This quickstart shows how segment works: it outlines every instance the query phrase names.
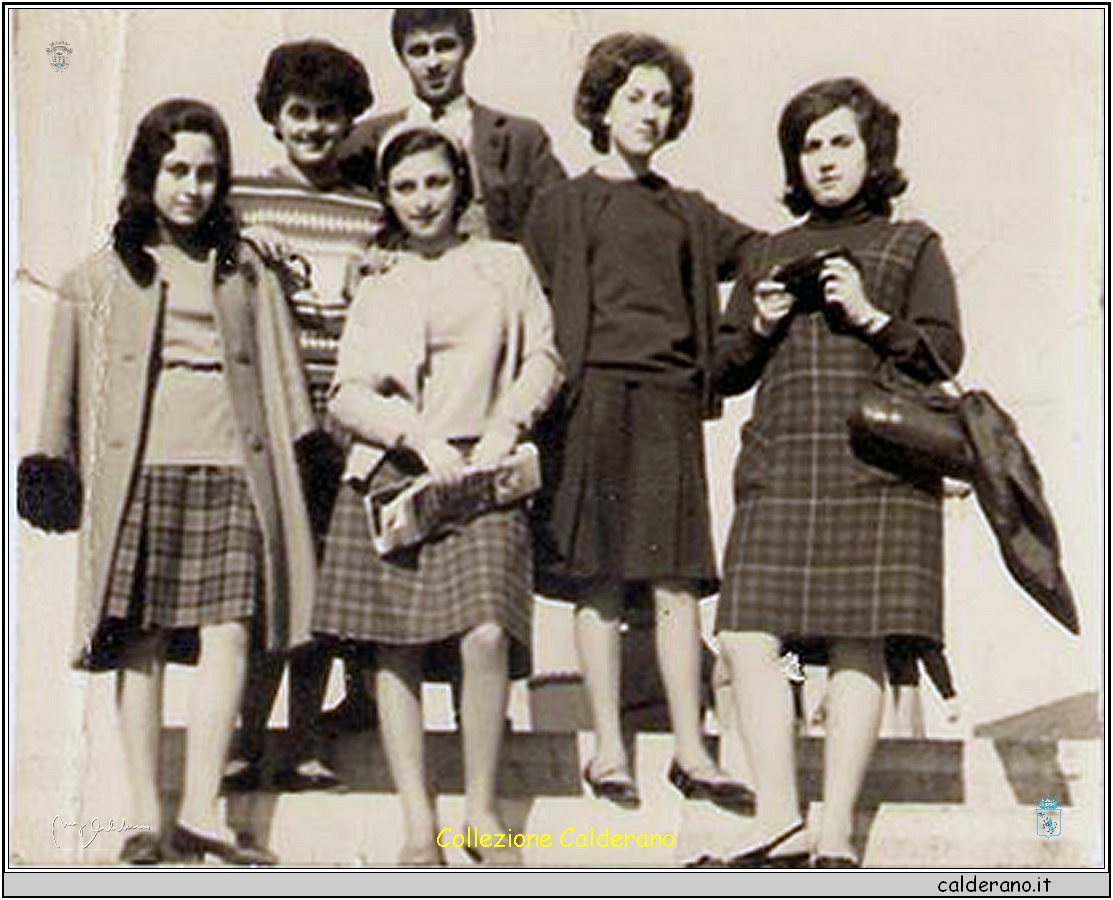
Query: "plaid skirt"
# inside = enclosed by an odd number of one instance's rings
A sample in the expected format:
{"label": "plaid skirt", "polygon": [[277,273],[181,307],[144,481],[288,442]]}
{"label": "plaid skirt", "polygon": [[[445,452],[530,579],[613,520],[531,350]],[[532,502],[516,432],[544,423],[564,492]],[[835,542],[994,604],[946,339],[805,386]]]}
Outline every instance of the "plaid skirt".
{"label": "plaid skirt", "polygon": [[[118,655],[131,642],[154,629],[174,631],[254,617],[265,568],[263,541],[246,479],[239,469],[202,466],[169,465],[142,468],[125,512],[108,581],[108,593],[92,654],[103,668],[115,667]],[[191,633],[172,635],[169,655],[174,661],[193,662],[196,654],[196,635]]]}
{"label": "plaid skirt", "polygon": [[[575,600],[589,596],[595,585],[620,583],[682,583],[702,598],[719,589],[711,534],[699,393],[693,387],[674,385],[588,368],[575,406],[546,450],[547,485],[537,508],[539,534],[538,591],[547,596]],[[627,591],[635,605],[652,601],[649,591]]]}
{"label": "plaid skirt", "polygon": [[938,645],[942,639],[942,519],[939,496],[907,485],[895,484],[860,497],[799,499],[756,495],[740,501],[727,544],[722,591],[718,607],[717,630],[765,632],[781,636],[787,649],[797,650],[808,662],[825,663],[827,639],[841,637],[885,638],[915,645]]}
{"label": "plaid skirt", "polygon": [[381,558],[372,543],[362,492],[346,482],[338,496],[328,534],[313,614],[313,632],[342,644],[377,644],[425,646],[426,678],[452,678],[459,673],[458,639],[478,625],[493,623],[501,626],[511,639],[511,674],[516,677],[528,674],[532,607],[532,562],[529,528],[523,507],[489,512],[417,547]]}

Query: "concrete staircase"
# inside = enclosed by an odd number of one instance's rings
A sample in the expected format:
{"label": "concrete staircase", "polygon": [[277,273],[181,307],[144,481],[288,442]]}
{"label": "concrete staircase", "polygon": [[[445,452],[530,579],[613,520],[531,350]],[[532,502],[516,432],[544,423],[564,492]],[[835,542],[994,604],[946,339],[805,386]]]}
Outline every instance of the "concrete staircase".
{"label": "concrete staircase", "polygon": [[[865,865],[880,867],[1101,867],[1105,842],[1101,827],[1103,762],[1097,740],[1060,740],[1054,743],[1027,742],[1033,765],[1020,782],[1008,770],[991,739],[959,740],[884,739],[877,749],[862,797],[856,830]],[[551,846],[524,849],[525,864],[540,867],[675,867],[708,852],[725,857],[751,842],[752,819],[722,811],[708,803],[685,801],[664,779],[673,751],[669,735],[641,732],[633,742],[634,763],[643,804],[639,811],[624,811],[587,794],[579,776],[590,755],[592,738],[585,733],[512,732],[504,744],[500,789],[506,823],[513,832],[551,836]],[[275,851],[284,864],[303,866],[392,866],[401,846],[400,812],[376,732],[340,735],[331,743],[330,755],[347,786],[344,792],[284,794],[268,790],[225,798],[228,821]],[[461,741],[457,733],[436,730],[427,734],[427,757],[441,825],[459,832],[463,826]],[[798,749],[801,796],[807,804],[812,828],[817,820],[822,763],[822,739],[801,738]],[[164,731],[164,788],[170,809],[176,806],[184,741],[181,729]],[[1064,786],[1061,836],[1049,839],[1037,835],[1034,803],[1027,794],[1054,797]],[[77,859],[89,863],[114,863],[122,835],[104,832]],[[658,837],[655,846],[605,847],[577,846],[604,832]],[[460,848],[446,849],[449,865],[473,865]],[[275,729],[268,737],[278,758],[287,734]],[[736,771],[735,754],[728,741],[721,749]]]}

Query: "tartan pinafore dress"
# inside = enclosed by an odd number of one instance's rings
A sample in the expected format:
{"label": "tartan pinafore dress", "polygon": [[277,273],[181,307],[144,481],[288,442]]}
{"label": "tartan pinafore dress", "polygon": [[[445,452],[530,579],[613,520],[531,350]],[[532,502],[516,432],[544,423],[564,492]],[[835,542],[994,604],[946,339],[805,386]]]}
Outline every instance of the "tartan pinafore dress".
{"label": "tartan pinafore dress", "polygon": [[[725,555],[723,588],[718,609],[717,631],[758,631],[777,635],[809,662],[824,663],[829,637],[887,638],[889,649],[942,642],[942,499],[940,481],[894,475],[859,460],[851,449],[847,419],[882,358],[866,340],[825,312],[795,315],[765,365],[750,421],[743,426],[735,474],[736,510]],[[893,224],[876,217],[832,228],[802,226],[770,238],[752,270],[755,279],[766,276],[772,266],[821,249],[842,245],[851,251],[861,271],[864,288],[873,305],[897,317],[912,317],[907,307],[909,284],[921,250],[935,234],[921,222]]]}

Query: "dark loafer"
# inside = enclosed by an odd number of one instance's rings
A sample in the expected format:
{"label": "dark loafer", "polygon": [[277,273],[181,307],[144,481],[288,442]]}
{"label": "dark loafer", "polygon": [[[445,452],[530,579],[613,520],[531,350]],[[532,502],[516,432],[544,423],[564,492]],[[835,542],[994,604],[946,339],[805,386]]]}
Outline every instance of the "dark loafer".
{"label": "dark loafer", "polygon": [[129,837],[123,845],[118,859],[122,863],[133,865],[155,865],[162,862],[161,839],[157,834],[149,831],[143,831]]}
{"label": "dark loafer", "polygon": [[163,859],[167,861],[180,862],[202,862],[207,854],[217,857],[229,865],[262,867],[276,865],[278,861],[277,857],[267,849],[250,846],[239,846],[194,831],[180,824],[175,824],[164,836],[161,847]]}
{"label": "dark loafer", "polygon": [[704,779],[696,777],[681,767],[674,758],[668,773],[668,779],[685,798],[695,800],[708,800],[721,807],[734,812],[751,815],[755,812],[755,796],[752,790],[739,782],[723,779]]}
{"label": "dark loafer", "polygon": [[642,804],[635,784],[630,776],[617,770],[607,772],[600,776],[592,775],[590,762],[583,772],[584,780],[592,790],[593,795],[597,798],[605,799],[625,809],[637,809]]}

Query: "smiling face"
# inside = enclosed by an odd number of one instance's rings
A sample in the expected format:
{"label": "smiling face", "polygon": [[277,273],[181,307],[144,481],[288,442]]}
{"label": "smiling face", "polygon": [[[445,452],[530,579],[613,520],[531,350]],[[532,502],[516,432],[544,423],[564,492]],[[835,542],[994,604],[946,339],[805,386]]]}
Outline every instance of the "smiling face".
{"label": "smiling face", "polygon": [[189,229],[196,225],[205,215],[211,207],[217,192],[219,176],[219,162],[213,139],[208,133],[181,131],[174,134],[175,144],[161,159],[151,198],[158,214],[164,222],[177,229]]}
{"label": "smiling face", "polygon": [[842,206],[857,197],[865,182],[868,172],[868,152],[860,132],[856,116],[850,108],[842,106],[816,121],[807,130],[800,152],[800,167],[806,189],[818,206],[829,208]]}
{"label": "smiling face", "polygon": [[415,94],[423,101],[431,106],[443,106],[462,95],[467,52],[467,46],[454,27],[416,29],[408,33],[402,42],[401,59],[410,76]]}
{"label": "smiling face", "polygon": [[310,171],[329,166],[334,162],[338,148],[350,129],[351,122],[343,102],[338,99],[319,100],[297,94],[288,94],[280,106],[275,124],[276,134],[285,147],[290,162],[300,169]]}
{"label": "smiling face", "polygon": [[615,91],[603,122],[607,127],[614,148],[624,156],[646,160],[665,142],[673,110],[673,88],[667,74],[660,68],[653,66],[636,66],[630,73],[624,84]]}
{"label": "smiling face", "polygon": [[430,251],[439,249],[455,236],[454,209],[458,191],[458,186],[449,160],[444,150],[438,147],[416,152],[400,160],[388,174],[388,202],[408,238],[408,242],[414,249]]}

